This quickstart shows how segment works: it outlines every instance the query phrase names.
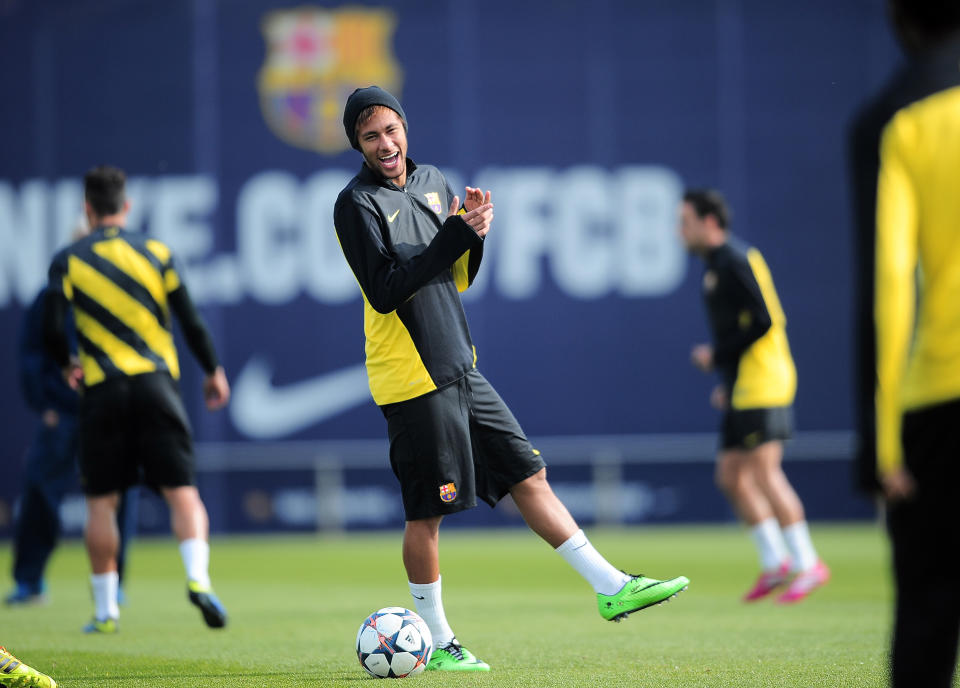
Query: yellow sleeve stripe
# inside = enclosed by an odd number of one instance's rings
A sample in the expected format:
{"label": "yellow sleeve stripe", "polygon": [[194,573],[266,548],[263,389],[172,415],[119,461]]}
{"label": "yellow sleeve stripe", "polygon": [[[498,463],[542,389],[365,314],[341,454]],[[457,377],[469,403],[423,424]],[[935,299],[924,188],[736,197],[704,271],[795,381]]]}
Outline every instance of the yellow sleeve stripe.
{"label": "yellow sleeve stripe", "polygon": [[84,376],[83,384],[88,387],[95,385],[103,381],[106,377],[104,372],[94,357],[86,354],[81,351],[80,358]]}
{"label": "yellow sleeve stripe", "polygon": [[174,269],[170,268],[164,274],[164,283],[167,293],[171,293],[181,286],[181,282],[178,274]]}
{"label": "yellow sleeve stripe", "polygon": [[164,359],[174,379],[179,378],[179,368],[171,332],[159,322],[153,312],[88,264],[77,257],[71,255],[68,264],[68,272],[75,287],[102,306],[121,322],[136,333],[152,351]]}
{"label": "yellow sleeve stripe", "polygon": [[[155,371],[157,368],[154,362],[142,356],[125,342],[118,338],[85,312],[79,309],[75,309],[75,314],[77,330],[105,353],[117,368],[128,375],[133,375]],[[87,370],[86,364],[83,370],[86,376]]]}
{"label": "yellow sleeve stripe", "polygon": [[774,285],[770,271],[760,252],[755,248],[750,248],[747,252],[747,256],[751,269],[758,284],[773,325],[786,326],[786,318]]}
{"label": "yellow sleeve stripe", "polygon": [[459,258],[455,262],[452,267],[452,272],[456,286],[459,292],[464,292],[469,286],[469,278],[468,274],[469,258],[470,251],[468,250]]}
{"label": "yellow sleeve stripe", "polygon": [[146,244],[147,248],[165,265],[170,261],[171,252],[167,246],[161,242],[154,239],[147,239]]}
{"label": "yellow sleeve stripe", "polygon": [[73,300],[73,292],[72,285],[67,275],[64,275],[62,279],[62,286],[64,294],[68,300]]}
{"label": "yellow sleeve stripe", "polygon": [[901,150],[910,150],[914,144],[912,124],[901,113],[893,119],[884,131],[881,141],[881,164],[878,178],[875,295],[874,307],[877,366],[876,413],[877,468],[884,474],[894,471],[902,464],[903,454],[901,439],[902,391],[915,318],[916,274],[918,259],[918,221],[915,191],[901,155]]}
{"label": "yellow sleeve stripe", "polygon": [[166,293],[163,277],[147,258],[121,238],[95,243],[92,248],[95,253],[111,263],[149,291],[154,300],[162,309],[166,310]]}

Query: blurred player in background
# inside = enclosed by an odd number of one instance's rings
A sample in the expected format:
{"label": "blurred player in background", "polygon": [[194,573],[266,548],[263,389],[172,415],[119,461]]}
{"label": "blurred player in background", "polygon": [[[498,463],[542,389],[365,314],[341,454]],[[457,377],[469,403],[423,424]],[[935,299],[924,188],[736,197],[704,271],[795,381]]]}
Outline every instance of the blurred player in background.
{"label": "blurred player in background", "polygon": [[56,688],[57,684],[55,680],[48,676],[39,672],[23,663],[0,645],[0,686],[7,688]]}
{"label": "blurred player in background", "polygon": [[860,341],[867,344],[862,355],[876,367],[861,377],[861,460],[875,457],[874,473],[886,499],[896,590],[896,609],[891,656],[892,685],[946,688],[953,685],[960,631],[960,569],[950,561],[960,547],[956,507],[960,470],[960,199],[957,189],[960,166],[960,4],[954,0],[893,0],[889,5],[892,21],[909,56],[908,63],[857,117],[852,136],[854,200],[861,256]]}
{"label": "blurred player in background", "polygon": [[721,381],[711,394],[711,404],[724,411],[716,475],[717,483],[743,521],[750,527],[763,571],[743,600],[756,601],[787,585],[778,599],[779,603],[798,602],[829,579],[829,571],[817,555],[809,534],[803,506],[782,470],[783,442],[792,435],[792,408],[796,387],[796,373],[785,332],[786,320],[765,261],[757,249],[744,244],[728,233],[729,209],[721,194],[712,190],[688,190],[680,207],[680,234],[688,249],[704,260],[703,293],[714,344],[699,344],[691,351],[692,363],[705,373],[718,372]]}
{"label": "blurred player in background", "polygon": [[[209,410],[221,409],[229,399],[229,384],[216,356],[211,338],[189,295],[169,249],[162,243],[124,230],[130,205],[125,194],[125,174],[117,168],[102,166],[89,170],[84,179],[85,209],[92,233],[62,250],[52,260],[44,327],[48,349],[73,386],[81,387],[79,472],[87,503],[86,542],[92,570],[95,615],[84,631],[110,633],[119,630],[116,509],[121,491],[142,481],[163,495],[171,510],[171,527],[178,540],[188,580],[188,598],[200,610],[207,625],[216,628],[226,625],[226,611],[212,591],[209,575],[208,516],[194,483],[194,462],[191,432],[178,387],[179,365],[171,328],[171,313],[177,317],[188,344],[205,372],[204,393]],[[66,311],[72,307],[78,342],[79,359],[71,359],[65,327]]]}
{"label": "blurred player in background", "polygon": [[378,86],[355,90],[345,105],[344,127],[352,146],[363,154],[363,168],[340,194],[335,207],[335,227],[343,252],[363,292],[367,371],[372,394],[387,420],[391,465],[400,482],[406,520],[402,556],[417,609],[432,631],[435,648],[427,669],[455,671],[486,671],[490,668],[459,643],[447,621],[442,604],[438,546],[440,522],[445,515],[474,507],[478,496],[492,506],[509,492],[530,528],[557,550],[596,590],[600,615],[612,621],[676,595],[689,584],[685,576],[665,581],[627,575],[611,566],[594,548],[547,483],[545,465],[502,400],[476,368],[476,356],[458,292],[466,289],[476,275],[493,215],[490,193],[467,187],[463,207],[435,166],[417,165],[407,157],[407,121],[398,100]]}
{"label": "blurred player in background", "polygon": [[[43,339],[43,309],[47,294],[43,289],[25,314],[20,340],[20,382],[25,401],[39,416],[38,428],[28,451],[24,484],[20,499],[19,513],[14,530],[13,553],[13,576],[16,588],[4,599],[9,606],[46,603],[45,569],[60,534],[59,508],[65,494],[76,482],[76,470],[78,393],[67,384],[58,365],[46,351]],[[124,492],[118,512],[120,539],[117,561],[120,582],[119,595],[122,603],[122,586],[127,544],[136,532],[137,487]],[[74,242],[85,236],[91,231],[85,217],[81,217],[73,233]],[[76,338],[72,320],[68,313],[66,324],[71,350],[76,350]]]}

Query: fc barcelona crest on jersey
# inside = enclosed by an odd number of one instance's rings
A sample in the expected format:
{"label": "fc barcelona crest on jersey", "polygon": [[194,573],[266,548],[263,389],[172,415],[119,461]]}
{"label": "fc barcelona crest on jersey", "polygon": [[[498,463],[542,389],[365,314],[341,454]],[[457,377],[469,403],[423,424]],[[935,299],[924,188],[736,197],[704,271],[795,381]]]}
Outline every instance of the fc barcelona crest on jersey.
{"label": "fc barcelona crest on jersey", "polygon": [[443,502],[453,502],[456,498],[457,494],[456,485],[453,483],[449,483],[444,485],[440,486],[440,497]]}
{"label": "fc barcelona crest on jersey", "polygon": [[282,140],[294,146],[327,154],[335,154],[351,148],[342,128],[341,117],[345,101],[356,88],[377,84],[400,98],[402,71],[392,52],[392,39],[396,24],[395,14],[386,9],[351,6],[331,10],[305,6],[299,8],[274,11],[265,15],[262,25],[267,51],[257,83],[262,114],[271,131]]}
{"label": "fc barcelona crest on jersey", "polygon": [[440,214],[442,211],[442,206],[440,200],[439,194],[436,192],[431,192],[424,194],[428,205],[435,213]]}

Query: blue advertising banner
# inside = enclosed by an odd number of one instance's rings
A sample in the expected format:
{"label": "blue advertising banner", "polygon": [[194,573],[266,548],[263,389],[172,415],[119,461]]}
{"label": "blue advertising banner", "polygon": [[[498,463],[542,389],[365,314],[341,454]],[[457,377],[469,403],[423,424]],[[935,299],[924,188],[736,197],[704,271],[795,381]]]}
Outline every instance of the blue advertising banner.
{"label": "blue advertising banner", "polygon": [[[691,345],[708,339],[700,292],[700,266],[686,255],[676,233],[677,205],[685,186],[717,186],[734,206],[733,231],[763,251],[777,285],[799,374],[797,426],[802,431],[847,431],[852,425],[851,254],[844,137],[852,113],[899,59],[880,1],[768,3],[761,0],[542,2],[427,0],[403,3],[189,0],[110,2],[99,0],[10,0],[0,3],[0,130],[0,378],[4,463],[15,477],[0,484],[0,535],[4,531],[36,420],[19,396],[17,343],[24,311],[44,284],[50,256],[67,242],[82,207],[82,173],[99,162],[119,165],[130,175],[131,229],[160,238],[178,255],[234,388],[229,409],[216,415],[204,411],[197,368],[182,345],[183,389],[198,442],[378,440],[385,436],[384,419],[369,397],[364,370],[361,296],[335,239],[332,210],[337,194],[362,164],[342,133],[342,104],[353,89],[375,83],[396,93],[408,116],[411,159],[440,166],[456,192],[468,184],[492,190],[496,216],[477,283],[463,295],[480,367],[532,437],[710,433],[719,422],[707,399],[713,383],[688,364]],[[244,475],[225,474],[204,488],[228,496]],[[261,527],[238,512],[229,519],[243,529]]]}

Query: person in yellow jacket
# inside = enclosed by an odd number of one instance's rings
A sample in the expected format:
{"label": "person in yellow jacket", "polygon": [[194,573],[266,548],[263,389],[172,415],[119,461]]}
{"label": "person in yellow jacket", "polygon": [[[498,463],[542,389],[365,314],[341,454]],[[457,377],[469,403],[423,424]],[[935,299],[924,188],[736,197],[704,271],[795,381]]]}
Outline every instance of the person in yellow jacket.
{"label": "person in yellow jacket", "polygon": [[893,686],[949,687],[953,685],[960,628],[960,570],[946,561],[960,546],[955,503],[960,474],[960,262],[960,204],[957,192],[957,172],[960,167],[960,3],[935,0],[892,0],[891,17],[910,60],[858,116],[853,131],[853,159],[855,199],[862,250],[873,258],[859,257],[869,269],[862,270],[863,293],[872,294],[873,340],[861,335],[866,359],[875,354],[875,377],[862,380],[862,393],[873,387],[872,401],[863,393],[861,416],[874,422],[862,427],[861,445],[873,448],[877,481],[885,495],[896,588],[896,608],[891,656],[891,675]]}

